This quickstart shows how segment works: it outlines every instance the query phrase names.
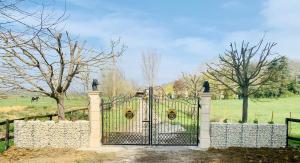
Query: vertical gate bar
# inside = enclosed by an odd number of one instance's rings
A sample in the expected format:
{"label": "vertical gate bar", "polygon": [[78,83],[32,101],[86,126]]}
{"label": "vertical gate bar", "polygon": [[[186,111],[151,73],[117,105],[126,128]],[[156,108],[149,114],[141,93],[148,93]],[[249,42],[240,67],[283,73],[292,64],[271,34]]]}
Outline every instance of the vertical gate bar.
{"label": "vertical gate bar", "polygon": [[101,121],[102,119],[101,126],[102,124],[101,129],[102,127],[101,135],[102,133],[101,138],[101,143],[103,144],[104,130],[104,126],[103,128],[104,124],[103,121],[104,123],[103,117],[104,119],[103,113],[104,109],[103,108],[103,99],[101,98],[100,112],[101,116],[100,114],[101,118],[102,116]]}
{"label": "vertical gate bar", "polygon": [[[130,136],[130,130],[129,121],[126,117],[126,133],[127,131]],[[128,103],[129,103],[126,99],[125,104],[125,110],[126,108],[125,112],[126,111],[128,107]],[[124,112],[123,111],[123,113],[124,113]]]}
{"label": "vertical gate bar", "polygon": [[148,115],[144,115],[148,118],[148,144],[151,145],[151,133],[150,135],[151,126],[150,111],[150,103],[151,99],[150,101],[151,97],[151,87],[149,87],[148,90],[148,96],[146,104],[147,107],[146,107]]}
{"label": "vertical gate bar", "polygon": [[[130,131],[130,124],[129,119],[126,118],[126,125],[127,127],[126,132],[128,132],[129,136],[131,134]],[[126,105],[125,109],[127,110],[129,107],[129,102],[130,101],[126,100],[126,104],[124,105]]]}
{"label": "vertical gate bar", "polygon": [[105,140],[109,140],[107,133],[107,111],[104,111],[107,109],[104,109],[104,104],[105,106],[104,101],[102,98],[103,102],[103,105],[102,103],[103,107],[103,114],[104,118],[103,116],[103,121],[105,121],[105,125],[103,122],[103,127],[104,125],[103,130],[103,131],[105,134],[103,135],[105,135],[104,143],[107,143]]}
{"label": "vertical gate bar", "polygon": [[[169,124],[170,122],[168,116],[169,115],[165,115],[166,121],[167,121],[166,125],[166,129],[164,130],[163,135],[167,130],[168,132],[170,128]],[[170,106],[169,100],[167,99],[165,99],[166,101],[165,114],[167,110]]]}
{"label": "vertical gate bar", "polygon": [[[136,103],[137,106],[136,107],[137,111],[136,109],[136,114],[137,118],[136,116],[137,120],[136,118],[136,124],[137,134],[140,135],[140,126],[139,128],[140,124],[140,118],[139,120],[140,117],[139,108],[140,110],[139,106],[140,108],[139,98],[135,99],[137,100]],[[143,142],[139,143],[142,144],[142,143]]]}
{"label": "vertical gate bar", "polygon": [[144,122],[143,126],[144,124],[143,128],[142,132],[143,132],[144,139],[145,143],[144,141],[145,144],[149,144],[149,133],[146,132],[149,132],[149,126],[150,128],[149,121],[149,120],[145,113],[145,110],[147,110],[147,101],[149,100],[147,96],[147,98],[144,97],[142,101],[143,106],[141,107],[143,107],[142,114],[143,119],[141,120],[148,120],[148,123],[147,121],[145,122]]}
{"label": "vertical gate bar", "polygon": [[109,141],[110,139],[110,137],[108,129],[109,127],[108,128],[109,122],[108,115],[109,117],[108,112],[109,110],[107,108],[107,104],[105,104],[107,103],[103,104],[103,106],[105,109],[104,108],[105,112],[105,133],[107,134],[105,134],[107,138],[108,142],[107,143],[111,142]]}
{"label": "vertical gate bar", "polygon": [[152,87],[150,87],[149,90],[149,119],[150,125],[149,130],[150,142],[150,146],[152,143],[152,98],[153,96],[152,91]]}
{"label": "vertical gate bar", "polygon": [[200,103],[200,99],[198,96],[197,101],[197,147],[199,144],[199,115]]}
{"label": "vertical gate bar", "polygon": [[[142,135],[142,142],[144,145],[144,138],[145,140],[143,131],[144,125],[143,119],[144,120],[143,114],[144,110],[142,109],[144,109],[143,104],[144,106],[142,99],[143,101],[143,96],[142,98],[138,98],[139,100],[139,107],[143,106],[141,107],[143,108],[139,108],[142,113],[139,113],[139,122],[142,123],[142,126],[139,126],[139,131]],[[142,133],[141,131],[142,128]],[[140,117],[141,116],[143,117]]]}
{"label": "vertical gate bar", "polygon": [[143,123],[141,119],[141,113],[142,115],[141,111],[141,107],[140,109],[141,105],[141,98],[139,97],[137,98],[138,104],[138,109],[137,107],[138,111],[138,115],[137,113],[138,119],[138,124],[137,125],[139,134],[141,135],[141,141],[140,139],[142,145],[143,143],[144,145],[143,138],[144,140],[143,136],[143,133],[141,133],[141,128],[143,127]]}
{"label": "vertical gate bar", "polygon": [[5,149],[6,151],[9,147],[9,136],[10,138],[9,133],[10,123],[8,119],[6,119],[6,123],[5,124],[6,128],[5,139]]}
{"label": "vertical gate bar", "polygon": [[155,119],[154,123],[154,127],[152,122],[153,129],[152,127],[152,137],[153,141],[152,139],[152,144],[156,144],[157,138],[156,140],[157,127],[156,123],[157,123],[156,106],[156,101],[154,100],[156,100],[154,96],[153,99],[152,104],[152,108],[153,116],[152,114],[154,121]]}
{"label": "vertical gate bar", "polygon": [[160,123],[160,115],[159,110],[160,112],[160,105],[159,107],[160,103],[160,98],[157,98],[157,105],[156,110],[157,108],[156,112],[157,116],[157,119],[158,123],[157,121],[158,127],[158,128],[156,132],[157,132],[156,135],[156,144],[159,144],[159,136],[158,136],[160,133],[161,128],[160,125],[161,121]]}
{"label": "vertical gate bar", "polygon": [[[134,126],[133,128],[133,116],[132,119],[130,119],[129,123],[131,124],[129,124],[131,129],[130,132],[133,132],[131,133],[135,134],[133,130]],[[130,98],[129,103],[129,107],[131,107],[132,111],[133,112],[134,112],[133,109],[134,109],[132,103],[133,105],[134,99],[132,101]],[[131,122],[132,123],[130,123],[130,122]]]}
{"label": "vertical gate bar", "polygon": [[[132,134],[132,128],[131,123],[131,119],[128,119],[128,121],[129,133]],[[128,100],[128,104],[127,105],[129,106],[126,106],[131,109],[133,108],[130,108],[131,106],[132,101],[130,100]]]}
{"label": "vertical gate bar", "polygon": [[[135,126],[136,134],[139,135],[138,126],[138,121],[139,123],[138,118],[138,113],[137,115],[138,111],[138,105],[139,107],[138,103],[138,99],[134,97],[135,101],[136,114],[135,112],[136,115],[135,118],[136,116]],[[138,141],[139,142],[140,142],[139,138]],[[140,144],[142,144],[141,142]]]}
{"label": "vertical gate bar", "polygon": [[116,123],[117,128],[121,131],[121,127],[122,129],[121,124],[121,118],[122,120],[120,112],[121,111],[120,100],[122,102],[121,99],[118,101],[115,102],[115,107],[118,112],[118,116],[119,120],[118,122],[120,123]]}
{"label": "vertical gate bar", "polygon": [[[183,104],[184,103],[180,102],[180,106],[181,110],[184,115],[182,122],[184,125],[185,129],[185,131],[187,127],[185,115],[186,115],[186,113],[184,109]],[[186,130],[186,132],[187,132],[187,131]]]}
{"label": "vertical gate bar", "polygon": [[107,109],[108,113],[108,123],[109,121],[108,126],[108,130],[109,136],[110,138],[112,134],[111,133],[111,115],[112,117],[111,113],[112,115],[112,110],[111,105],[109,101],[107,101],[108,107],[108,111]]}
{"label": "vertical gate bar", "polygon": [[115,118],[115,119],[113,123],[114,132],[118,132],[120,130],[117,128],[118,116],[117,118],[118,113],[117,115],[117,110],[115,104],[115,97],[113,97],[112,106],[113,111],[115,115],[114,114]]}
{"label": "vertical gate bar", "polygon": [[[170,99],[170,102],[171,100],[173,104],[174,102],[174,106],[176,114],[180,113],[179,112],[177,105],[177,102],[173,100]],[[178,132],[179,133],[176,127],[175,126],[174,124],[174,128],[173,126],[175,133],[176,131],[175,135],[178,136]],[[175,121],[180,117],[177,117],[173,120]],[[179,144],[177,141],[175,142]],[[172,135],[171,135],[169,136],[174,136]]]}
{"label": "vertical gate bar", "polygon": [[155,124],[156,123],[155,108],[155,99],[156,98],[152,97],[152,144],[155,144],[155,136],[157,135],[153,135],[156,133],[156,125],[154,124],[153,126],[153,120]]}
{"label": "vertical gate bar", "polygon": [[139,124],[138,129],[139,127],[139,132],[142,136],[141,139],[142,137],[141,142],[141,144],[144,144],[144,142],[143,139],[144,141],[143,132],[142,134],[141,129],[143,126],[143,122],[142,121],[143,117],[141,117],[142,115],[141,110],[144,109],[139,107],[143,106],[141,104],[141,98],[138,98],[138,106],[139,112],[138,116],[139,120],[138,119]]}
{"label": "vertical gate bar", "polygon": [[[144,144],[149,144],[149,135],[147,134],[146,126],[147,128],[149,133],[149,126],[150,128],[149,124],[149,120],[148,122],[145,122],[143,122],[143,127],[142,129],[144,140],[145,141]],[[143,99],[142,100],[142,108],[143,106],[142,115],[142,119],[143,121],[146,120],[147,116],[145,115],[145,111],[143,110],[147,109],[147,102],[148,98],[147,100]],[[147,127],[146,124],[146,123],[147,123]],[[147,137],[148,135],[148,139]]]}
{"label": "vertical gate bar", "polygon": [[[135,103],[135,99],[133,97],[132,99],[134,100],[131,100],[131,108],[134,115],[134,105],[133,104]],[[135,133],[133,123],[134,118],[133,120],[134,116],[133,115],[133,118],[131,120],[131,130],[134,134]]]}
{"label": "vertical gate bar", "polygon": [[286,129],[286,147],[288,147],[288,135],[289,137],[288,133],[289,131],[288,130],[289,126],[287,125],[289,125],[288,121],[289,123],[288,118],[285,119]]}
{"label": "vertical gate bar", "polygon": [[158,128],[156,130],[156,144],[160,144],[159,143],[158,140],[159,142],[158,138],[160,127],[161,122],[160,121],[159,106],[160,97],[159,96],[156,100],[156,109],[157,123],[156,124]]}
{"label": "vertical gate bar", "polygon": [[[193,116],[192,116],[190,121],[189,124],[189,133],[191,133],[193,122]],[[187,110],[188,108],[188,113],[191,113],[191,107],[187,104],[188,105]],[[189,134],[189,140],[191,140],[191,134]],[[189,99],[190,101],[190,98]]]}
{"label": "vertical gate bar", "polygon": [[[167,126],[167,130],[169,133],[170,129],[170,121],[168,117],[167,116],[166,114],[167,121],[168,121]],[[167,104],[166,112],[167,110],[168,109],[170,108],[170,102],[167,98],[166,100]],[[167,131],[164,131],[164,136],[166,136],[165,133]]]}
{"label": "vertical gate bar", "polygon": [[[127,134],[128,128],[128,119],[125,119],[126,123],[126,127],[125,131]],[[127,107],[127,101],[126,99],[124,103],[125,107],[124,106],[125,110],[122,112],[124,113],[124,111],[126,111]]]}
{"label": "vertical gate bar", "polygon": [[[171,126],[171,134],[168,136],[171,136],[173,132],[174,134],[175,131],[172,123],[172,119],[170,122]],[[171,109],[174,109],[176,112],[176,106],[174,106],[174,102],[168,99],[170,101],[171,105]],[[175,137],[175,139],[176,139],[176,138]]]}
{"label": "vertical gate bar", "polygon": [[[188,118],[186,118],[187,127],[187,131],[190,132],[190,127],[189,124],[190,126],[189,122],[190,123]],[[184,104],[184,108],[186,113],[189,113],[188,107],[186,105],[188,104]],[[188,140],[188,137],[187,138]]]}

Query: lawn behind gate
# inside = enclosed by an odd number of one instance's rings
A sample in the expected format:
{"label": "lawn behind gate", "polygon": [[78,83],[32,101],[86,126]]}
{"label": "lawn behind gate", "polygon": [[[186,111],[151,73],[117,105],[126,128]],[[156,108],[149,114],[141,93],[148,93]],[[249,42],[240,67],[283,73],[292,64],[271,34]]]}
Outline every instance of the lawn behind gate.
{"label": "lawn behind gate", "polygon": [[[249,123],[252,123],[256,117],[259,123],[266,123],[270,121],[272,116],[272,111],[274,114],[273,122],[278,123],[284,123],[286,117],[290,117],[290,113],[293,118],[300,118],[300,96],[294,96],[290,97],[274,99],[269,99],[249,100]],[[21,118],[24,117],[56,112],[56,105],[55,101],[47,97],[43,97],[37,102],[30,103],[30,97],[11,96],[7,99],[0,99],[0,121],[7,119]],[[242,100],[232,99],[228,100],[212,100],[212,104],[211,121],[223,121],[223,119],[227,119],[231,122],[237,122],[241,119],[242,111]],[[88,105],[87,96],[73,96],[65,100],[66,108],[71,109],[86,107]]]}

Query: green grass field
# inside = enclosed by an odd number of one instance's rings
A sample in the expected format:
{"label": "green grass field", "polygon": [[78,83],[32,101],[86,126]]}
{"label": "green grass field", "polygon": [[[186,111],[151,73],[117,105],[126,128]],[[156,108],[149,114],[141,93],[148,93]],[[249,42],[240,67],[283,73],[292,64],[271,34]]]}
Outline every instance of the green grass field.
{"label": "green grass field", "polygon": [[[285,122],[285,118],[289,117],[291,112],[292,118],[300,118],[300,96],[294,96],[292,97],[281,98],[275,99],[267,99],[251,100],[249,101],[248,120],[249,123],[253,123],[253,119],[257,118],[259,123],[266,123],[270,121],[272,116],[272,112],[274,112],[274,117],[273,121],[276,123],[281,123],[281,124]],[[221,121],[226,118],[231,122],[237,122],[241,119],[242,111],[242,100],[213,100],[212,103],[211,121]]]}
{"label": "green grass field", "polygon": [[[7,99],[1,99],[0,102],[0,121],[2,121],[6,119],[11,119],[25,117],[37,115],[43,115],[49,113],[54,113],[57,111],[56,108],[56,104],[55,100],[52,99],[47,97],[40,97],[39,101],[37,102],[32,102],[31,104],[31,98],[29,97],[22,97],[12,96]],[[88,103],[87,97],[83,96],[71,96],[67,98],[69,99],[65,99],[65,104],[66,110],[69,110],[79,108],[87,107]]]}
{"label": "green grass field", "polygon": [[[291,97],[275,99],[271,99],[249,100],[249,121],[251,124],[256,117],[259,123],[266,123],[271,120],[272,112],[274,112],[274,123],[284,123],[284,119],[290,116],[290,111],[293,118],[300,118],[300,96],[295,96]],[[46,97],[43,97],[37,102],[30,103],[30,97],[9,97],[8,99],[4,99],[0,100],[0,120],[10,119],[43,114],[56,112],[56,104],[54,100]],[[223,119],[227,119],[231,122],[237,122],[241,119],[242,109],[242,100],[213,100],[212,104],[211,121],[223,121]],[[81,96],[73,96],[65,100],[65,103],[67,110],[78,108],[87,107],[88,104],[87,97]]]}

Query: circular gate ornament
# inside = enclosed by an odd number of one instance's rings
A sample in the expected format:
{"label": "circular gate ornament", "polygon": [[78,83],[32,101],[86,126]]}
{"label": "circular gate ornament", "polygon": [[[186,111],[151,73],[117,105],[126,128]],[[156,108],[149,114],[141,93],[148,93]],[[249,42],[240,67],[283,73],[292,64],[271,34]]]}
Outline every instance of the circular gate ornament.
{"label": "circular gate ornament", "polygon": [[131,119],[135,116],[134,115],[133,111],[129,108],[128,108],[125,113],[125,117],[130,120]]}
{"label": "circular gate ornament", "polygon": [[169,111],[168,109],[168,114],[167,115],[170,120],[174,120],[176,117],[176,111],[174,109],[170,109]]}

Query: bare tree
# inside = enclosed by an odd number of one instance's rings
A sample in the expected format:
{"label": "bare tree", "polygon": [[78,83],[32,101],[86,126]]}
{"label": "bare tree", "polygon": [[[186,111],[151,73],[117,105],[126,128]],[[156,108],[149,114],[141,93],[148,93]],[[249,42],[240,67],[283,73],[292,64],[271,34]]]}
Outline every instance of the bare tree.
{"label": "bare tree", "polygon": [[148,86],[152,86],[153,87],[157,76],[160,63],[160,55],[156,52],[158,51],[152,50],[148,50],[147,52],[143,52],[142,55],[142,65],[141,65],[143,73],[144,78]]}
{"label": "bare tree", "polygon": [[[60,13],[54,12],[52,7],[54,6],[53,1],[49,0],[45,0],[41,1],[37,0],[0,0],[0,32],[12,32],[16,35],[21,36],[26,36],[27,42],[38,35],[45,35],[45,30],[49,29],[53,29],[60,23],[64,21],[65,17],[65,9]],[[32,7],[25,7],[30,6]]]}
{"label": "bare tree", "polygon": [[271,79],[276,73],[276,69],[272,68],[274,65],[278,65],[278,61],[283,57],[281,57],[272,52],[272,48],[277,44],[273,42],[269,42],[263,45],[263,40],[262,38],[256,46],[249,47],[249,43],[244,43],[244,40],[239,51],[237,48],[236,43],[230,45],[230,49],[225,52],[223,56],[219,55],[219,63],[208,65],[208,69],[205,75],[209,78],[217,81],[221,83],[235,93],[242,96],[243,100],[243,106],[242,121],[247,123],[248,111],[248,100],[249,96],[257,91]]}
{"label": "bare tree", "polygon": [[[122,96],[126,95],[133,94],[135,89],[134,88],[134,84],[131,82],[125,79],[124,74],[122,74],[120,70],[116,68],[112,68],[114,69],[110,69],[103,71],[102,70],[100,86],[103,93],[106,96],[111,100],[117,96]],[[114,80],[115,80],[115,82],[111,82]]]}
{"label": "bare tree", "polygon": [[192,74],[188,74],[182,73],[183,81],[184,79],[185,84],[187,87],[189,91],[189,94],[194,97],[199,97],[199,94],[202,88],[202,86],[201,86],[203,82],[203,81],[200,75]]}
{"label": "bare tree", "polygon": [[89,65],[86,65],[82,67],[83,71],[80,73],[78,78],[79,78],[83,85],[83,89],[85,93],[86,92],[90,89],[91,83],[91,71],[89,67]]}
{"label": "bare tree", "polygon": [[186,85],[184,81],[180,79],[179,79],[175,81],[173,85],[173,89],[177,99],[179,97],[183,97],[185,96],[185,92],[187,91]]}
{"label": "bare tree", "polygon": [[0,34],[0,70],[2,73],[0,76],[1,85],[8,89],[19,89],[43,94],[56,100],[58,111],[59,119],[64,119],[64,97],[73,80],[79,76],[79,74],[85,71],[84,67],[88,66],[91,68],[98,68],[104,65],[111,58],[113,53],[123,54],[124,48],[119,49],[117,52],[115,50],[119,42],[112,41],[110,50],[108,52],[104,51],[98,52],[91,49],[85,49],[83,44],[73,40],[67,32],[64,34],[49,30],[48,29],[47,37],[42,38],[38,36],[28,42],[27,40],[20,37],[17,37],[10,32]]}

